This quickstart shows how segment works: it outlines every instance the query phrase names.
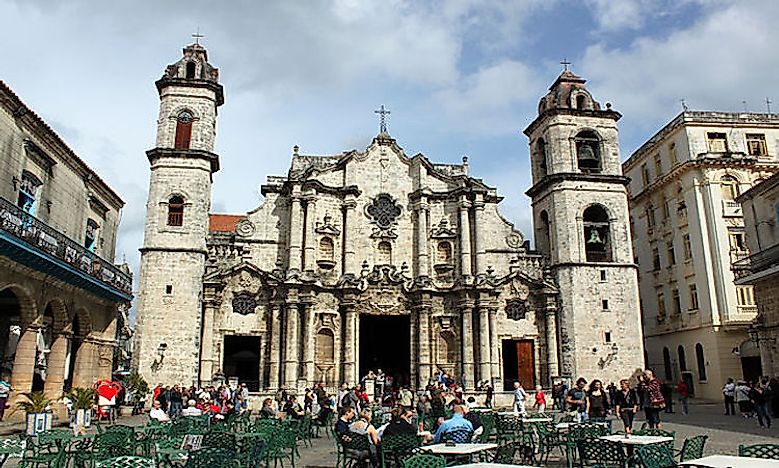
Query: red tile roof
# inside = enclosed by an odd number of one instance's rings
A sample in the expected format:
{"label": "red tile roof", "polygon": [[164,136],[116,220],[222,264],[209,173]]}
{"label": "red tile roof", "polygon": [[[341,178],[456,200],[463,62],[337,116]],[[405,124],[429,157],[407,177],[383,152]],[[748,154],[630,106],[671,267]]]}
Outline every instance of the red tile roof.
{"label": "red tile roof", "polygon": [[237,222],[246,217],[245,215],[214,214],[209,214],[209,231],[228,232],[235,231]]}

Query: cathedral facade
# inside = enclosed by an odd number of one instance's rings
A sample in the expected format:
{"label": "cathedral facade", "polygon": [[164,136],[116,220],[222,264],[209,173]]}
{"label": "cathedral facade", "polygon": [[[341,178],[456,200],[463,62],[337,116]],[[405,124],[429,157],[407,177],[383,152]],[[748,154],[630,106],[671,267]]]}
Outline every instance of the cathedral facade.
{"label": "cathedral facade", "polygon": [[295,147],[287,176],[270,176],[262,187],[265,203],[245,215],[210,214],[211,175],[219,169],[219,157],[213,153],[217,109],[223,102],[223,90],[202,46],[185,47],[183,59],[168,67],[157,85],[161,101],[156,148],[146,152],[152,168],[139,285],[135,365],[150,382],[197,384],[245,382],[252,391],[305,387],[321,381],[330,386],[355,382],[370,369],[382,369],[398,383],[420,388],[440,369],[472,388],[488,379],[501,391],[520,379],[526,387],[549,384],[558,377],[617,379],[631,376],[643,363],[636,271],[632,258],[624,177],[620,171],[615,111],[600,109],[577,76],[565,71],[540,104],[538,118],[525,130],[530,138],[534,185],[527,193],[533,198],[536,248],[498,211],[501,200],[495,188],[470,175],[466,157],[461,164],[436,164],[421,154],[407,155],[384,127],[367,148],[330,155],[303,155]]}

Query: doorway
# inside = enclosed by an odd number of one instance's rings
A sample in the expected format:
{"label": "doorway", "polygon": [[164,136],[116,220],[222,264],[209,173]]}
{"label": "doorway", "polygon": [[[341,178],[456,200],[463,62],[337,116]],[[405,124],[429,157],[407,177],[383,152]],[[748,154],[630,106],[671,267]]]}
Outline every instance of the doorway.
{"label": "doorway", "polygon": [[502,340],[502,346],[504,391],[513,391],[513,385],[515,381],[520,381],[523,387],[527,390],[535,388],[535,368],[534,345],[532,340]]}
{"label": "doorway", "polygon": [[369,315],[360,315],[359,348],[359,378],[363,377],[370,370],[376,371],[381,368],[387,376],[392,378],[393,387],[410,384],[410,360],[411,356],[410,327],[410,316],[406,315],[389,316]]}
{"label": "doorway", "polygon": [[233,378],[237,378],[239,383],[246,383],[247,387],[250,392],[255,392],[259,391],[260,360],[261,338],[256,336],[240,336],[228,335],[224,337],[223,372],[227,379]]}

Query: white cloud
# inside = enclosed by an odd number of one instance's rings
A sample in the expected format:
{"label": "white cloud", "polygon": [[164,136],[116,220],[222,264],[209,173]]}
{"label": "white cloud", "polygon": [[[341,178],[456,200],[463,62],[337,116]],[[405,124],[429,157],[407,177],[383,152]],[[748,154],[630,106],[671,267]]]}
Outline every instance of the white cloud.
{"label": "white cloud", "polygon": [[639,29],[644,25],[648,16],[652,14],[656,14],[663,3],[661,0],[586,0],[586,4],[591,10],[594,18],[600,30],[610,32],[626,29]]}

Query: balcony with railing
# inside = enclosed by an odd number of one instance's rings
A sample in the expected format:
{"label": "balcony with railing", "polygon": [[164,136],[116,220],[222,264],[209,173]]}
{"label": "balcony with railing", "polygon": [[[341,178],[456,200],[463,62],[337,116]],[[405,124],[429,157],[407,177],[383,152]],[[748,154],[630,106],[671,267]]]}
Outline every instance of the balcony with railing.
{"label": "balcony with railing", "polygon": [[736,280],[742,279],[751,275],[760,273],[773,267],[779,267],[779,243],[732,263],[732,268]]}
{"label": "balcony with railing", "polygon": [[50,226],[4,198],[0,197],[0,245],[2,254],[31,268],[53,275],[70,284],[85,288],[102,297],[118,301],[129,301],[132,297],[132,280],[130,275]]}

